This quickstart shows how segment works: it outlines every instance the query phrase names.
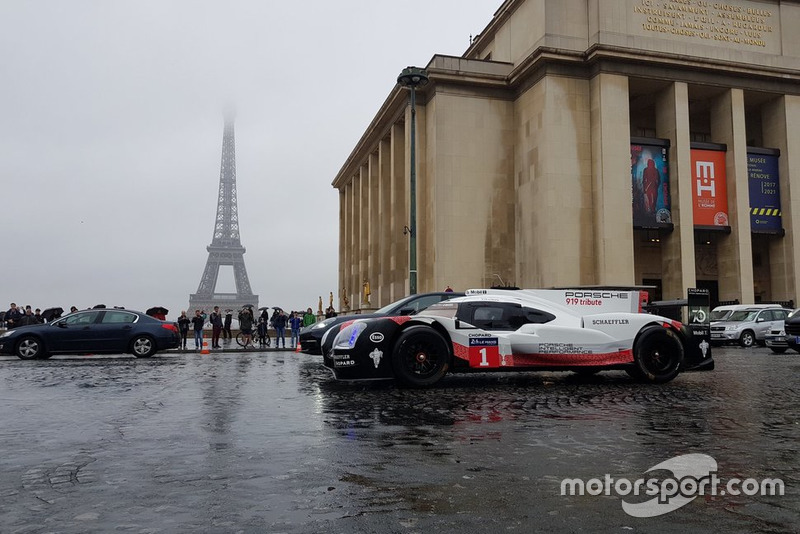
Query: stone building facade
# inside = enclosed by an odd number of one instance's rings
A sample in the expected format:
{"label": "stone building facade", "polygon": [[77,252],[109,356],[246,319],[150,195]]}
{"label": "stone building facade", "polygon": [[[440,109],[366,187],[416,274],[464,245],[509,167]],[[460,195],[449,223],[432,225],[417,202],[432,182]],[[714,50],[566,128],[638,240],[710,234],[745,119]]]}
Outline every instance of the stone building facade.
{"label": "stone building facade", "polygon": [[[458,290],[502,284],[531,288],[583,285],[655,285],[655,298],[681,298],[689,287],[709,287],[713,300],[796,301],[800,278],[800,174],[800,5],[797,1],[607,0],[506,0],[461,57],[435,55],[425,67],[431,82],[417,91],[416,137],[418,292],[440,291],[448,285]],[[407,295],[409,278],[409,190],[410,114],[408,90],[397,85],[391,92],[332,183],[340,192],[340,297],[360,303],[363,282],[370,281],[373,308]]]}

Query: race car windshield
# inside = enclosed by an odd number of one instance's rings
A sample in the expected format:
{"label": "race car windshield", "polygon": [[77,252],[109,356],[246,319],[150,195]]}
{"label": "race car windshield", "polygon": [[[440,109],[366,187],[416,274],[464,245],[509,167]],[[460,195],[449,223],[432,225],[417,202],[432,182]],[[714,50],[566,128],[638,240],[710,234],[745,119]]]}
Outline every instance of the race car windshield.
{"label": "race car windshield", "polygon": [[458,305],[454,303],[446,302],[438,303],[431,306],[419,313],[420,316],[427,316],[442,317],[451,319],[455,317],[458,309]]}

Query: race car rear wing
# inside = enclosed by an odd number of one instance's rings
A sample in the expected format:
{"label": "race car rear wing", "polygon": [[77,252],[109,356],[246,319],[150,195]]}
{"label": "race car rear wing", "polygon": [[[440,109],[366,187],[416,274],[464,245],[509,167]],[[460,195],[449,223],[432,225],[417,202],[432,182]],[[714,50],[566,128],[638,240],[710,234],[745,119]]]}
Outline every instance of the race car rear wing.
{"label": "race car rear wing", "polygon": [[643,306],[647,303],[648,295],[647,291],[641,290],[627,290],[588,288],[564,289],[520,289],[511,291],[507,289],[492,288],[490,289],[470,289],[465,292],[467,296],[480,295],[494,295],[507,297],[511,295],[521,300],[528,300],[534,303],[538,300],[544,300],[567,308],[577,315],[620,312],[639,313],[643,312]]}

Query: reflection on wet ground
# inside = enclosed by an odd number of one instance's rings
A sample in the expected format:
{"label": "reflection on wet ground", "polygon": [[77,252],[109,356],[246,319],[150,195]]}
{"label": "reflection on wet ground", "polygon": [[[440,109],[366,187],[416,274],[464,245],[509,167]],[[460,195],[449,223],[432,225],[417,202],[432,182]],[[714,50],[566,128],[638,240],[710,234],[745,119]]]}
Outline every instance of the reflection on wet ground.
{"label": "reflection on wet ground", "polygon": [[[452,375],[432,390],[406,390],[389,383],[349,384],[334,382],[317,357],[290,352],[161,355],[148,361],[125,358],[65,358],[36,362],[0,358],[0,451],[0,532],[422,532],[573,531],[588,530],[792,532],[800,522],[800,480],[797,446],[800,435],[799,355],[772,355],[768,350],[728,348],[716,351],[717,371],[687,374],[663,386],[641,386],[619,371],[586,378],[557,373]],[[717,459],[720,478],[781,478],[785,484],[785,496],[722,496],[699,498],[678,510],[656,518],[633,518],[622,510],[619,496],[560,496],[560,482],[565,478],[640,477],[655,464],[686,453],[703,453]]]}

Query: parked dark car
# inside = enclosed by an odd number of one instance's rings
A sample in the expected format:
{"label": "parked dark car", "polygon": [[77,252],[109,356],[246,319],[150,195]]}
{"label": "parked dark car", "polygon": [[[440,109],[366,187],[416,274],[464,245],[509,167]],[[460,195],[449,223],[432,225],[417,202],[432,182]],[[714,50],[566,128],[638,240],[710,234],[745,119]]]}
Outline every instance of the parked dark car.
{"label": "parked dark car", "polygon": [[788,348],[800,353],[800,309],[796,309],[786,318],[784,323],[785,341]]}
{"label": "parked dark car", "polygon": [[16,355],[22,359],[43,359],[55,354],[111,354],[130,353],[137,357],[150,357],[158,351],[178,347],[180,339],[176,323],[159,320],[137,311],[118,309],[101,309],[80,310],[49,323],[18,327],[4,333],[0,338],[0,354]]}
{"label": "parked dark car", "polygon": [[370,314],[358,314],[340,315],[336,317],[326,319],[302,329],[300,333],[301,351],[311,354],[321,354],[321,342],[325,333],[332,327],[354,319],[362,319],[366,318],[413,315],[435,303],[452,298],[465,295],[464,293],[456,292],[433,292],[411,295],[392,303]]}

